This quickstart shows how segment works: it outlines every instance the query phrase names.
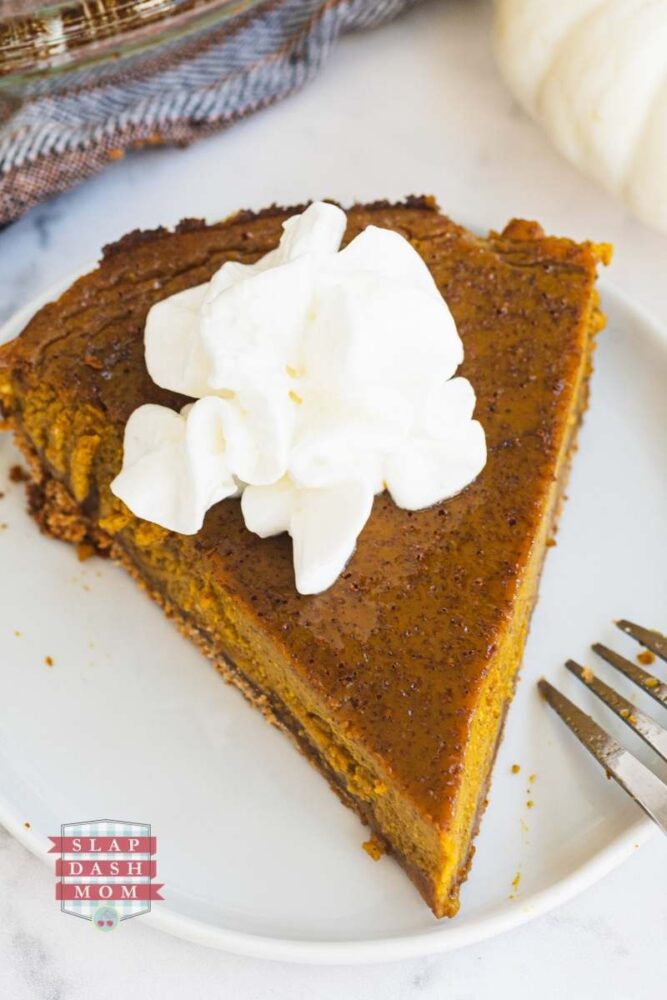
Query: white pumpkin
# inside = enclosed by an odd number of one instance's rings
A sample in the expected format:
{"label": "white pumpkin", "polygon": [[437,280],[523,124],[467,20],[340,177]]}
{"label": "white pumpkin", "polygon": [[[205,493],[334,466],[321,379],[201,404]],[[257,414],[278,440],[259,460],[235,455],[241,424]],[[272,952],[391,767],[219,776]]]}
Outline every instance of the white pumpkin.
{"label": "white pumpkin", "polygon": [[626,200],[645,223],[667,232],[667,0],[496,0],[496,52],[501,71],[519,103],[544,126],[559,150],[580,169]]}

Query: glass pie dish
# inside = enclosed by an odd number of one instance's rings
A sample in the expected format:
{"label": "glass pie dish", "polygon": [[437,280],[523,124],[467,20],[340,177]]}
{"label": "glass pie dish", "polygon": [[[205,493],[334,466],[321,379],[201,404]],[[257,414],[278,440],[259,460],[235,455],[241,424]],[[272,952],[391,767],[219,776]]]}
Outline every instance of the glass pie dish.
{"label": "glass pie dish", "polygon": [[41,0],[0,0],[0,93],[5,99],[22,98],[35,93],[53,93],[76,86],[91,84],[131,73],[141,75],[167,54],[170,59],[180,56],[187,46],[200,46],[208,34],[224,28],[225,24],[264,4],[267,0],[91,0],[56,0],[47,4]]}

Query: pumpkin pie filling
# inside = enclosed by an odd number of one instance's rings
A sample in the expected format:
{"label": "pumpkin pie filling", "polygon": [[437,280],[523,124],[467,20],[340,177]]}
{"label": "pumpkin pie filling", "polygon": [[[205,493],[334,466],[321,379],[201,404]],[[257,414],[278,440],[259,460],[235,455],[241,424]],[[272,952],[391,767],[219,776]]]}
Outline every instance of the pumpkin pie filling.
{"label": "pumpkin pie filling", "polygon": [[594,287],[596,266],[609,258],[609,247],[547,237],[536,224],[514,220],[502,233],[480,239],[443,217],[430,199],[411,199],[400,205],[355,206],[348,212],[348,240],[370,223],[401,232],[422,255],[453,314],[466,351],[461,373],[472,381],[489,449],[487,465],[476,481],[456,497],[427,510],[407,512],[381,494],[344,574],[325,592],[307,597],[295,592],[290,543],[284,535],[262,540],[246,530],[236,499],[213,506],[197,535],[179,535],[135,517],[108,489],[121,464],[124,426],[132,410],[146,401],[178,408],[188,400],[157,387],[147,374],[142,350],[146,312],[155,301],[207,280],[227,260],[254,261],[278,244],[282,223],[294,210],[242,213],[215,226],[185,221],[173,232],[133,233],[105,251],[100,267],[39,312],[19,338],[0,350],[0,397],[5,415],[31,464],[30,505],[42,529],[59,538],[89,545],[121,562],[175,622],[266,717],[289,735],[406,870],[438,917],[457,912],[459,888],[467,873],[505,713],[512,696],[548,540],[553,533],[580,419],[586,406],[594,336],[603,324]]}

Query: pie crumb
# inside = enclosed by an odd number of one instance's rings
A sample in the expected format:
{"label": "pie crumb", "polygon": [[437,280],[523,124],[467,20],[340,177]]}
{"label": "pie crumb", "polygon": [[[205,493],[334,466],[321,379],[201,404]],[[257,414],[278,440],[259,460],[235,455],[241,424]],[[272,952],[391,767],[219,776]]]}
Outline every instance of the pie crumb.
{"label": "pie crumb", "polygon": [[582,678],[585,683],[588,684],[592,683],[595,679],[594,674],[590,667],[586,666],[582,668]]}
{"label": "pie crumb", "polygon": [[517,774],[521,771],[520,765],[515,763],[511,767],[511,773],[513,774]]}
{"label": "pie crumb", "polygon": [[374,835],[368,840],[363,842],[362,846],[371,859],[378,862],[384,853],[383,847],[378,839]]}
{"label": "pie crumb", "polygon": [[95,550],[93,546],[86,542],[81,542],[76,545],[77,558],[81,563],[91,558],[95,554]]}
{"label": "pie crumb", "polygon": [[31,829],[31,824],[29,821],[25,821],[23,824],[24,828],[28,830]]}
{"label": "pie crumb", "polygon": [[49,667],[51,667],[55,664],[53,658],[49,655],[47,655],[44,660],[45,664]]}
{"label": "pie crumb", "polygon": [[637,660],[640,664],[645,665],[650,665],[654,663],[656,658],[654,653],[649,650],[644,650],[637,655]]}
{"label": "pie crumb", "polygon": [[17,464],[10,468],[9,475],[10,480],[14,483],[20,483],[29,481],[29,476],[25,469]]}

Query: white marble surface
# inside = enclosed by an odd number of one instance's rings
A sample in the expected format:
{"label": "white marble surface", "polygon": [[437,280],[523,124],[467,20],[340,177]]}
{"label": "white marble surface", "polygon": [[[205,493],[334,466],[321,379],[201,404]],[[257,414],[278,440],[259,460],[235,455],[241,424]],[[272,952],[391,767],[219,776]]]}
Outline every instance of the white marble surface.
{"label": "white marble surface", "polygon": [[[490,15],[483,0],[432,0],[390,26],[344,40],[324,74],[302,94],[186,151],[151,151],[112,165],[103,176],[37,209],[0,235],[0,317],[5,317],[44,288],[95,258],[100,247],[133,227],[172,223],[185,215],[218,218],[241,206],[258,207],[273,200],[288,204],[320,195],[345,201],[432,191],[455,218],[496,228],[514,214],[538,217],[552,231],[613,241],[618,249],[609,277],[667,324],[667,240],[630,219],[624,208],[581,177],[552,151],[539,131],[513,105],[494,69],[489,40]],[[0,830],[0,997],[15,1000],[104,1000],[122,994],[167,1000],[196,992],[200,997],[373,999],[522,997],[655,1000],[664,996],[667,973],[667,844],[658,837],[607,879],[561,909],[506,936],[442,957],[382,967],[317,969],[243,960],[165,937],[134,920],[117,935],[94,935],[89,925],[62,917],[53,902],[52,873]]]}

